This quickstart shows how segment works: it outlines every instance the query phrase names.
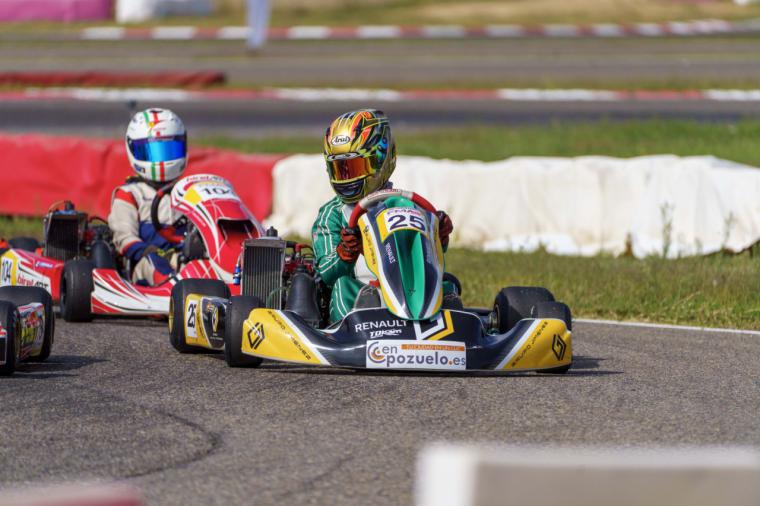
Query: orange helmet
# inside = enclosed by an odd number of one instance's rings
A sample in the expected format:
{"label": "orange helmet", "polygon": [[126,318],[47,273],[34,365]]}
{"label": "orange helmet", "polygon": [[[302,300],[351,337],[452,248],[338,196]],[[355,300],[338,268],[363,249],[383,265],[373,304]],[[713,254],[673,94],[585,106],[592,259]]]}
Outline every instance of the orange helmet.
{"label": "orange helmet", "polygon": [[324,153],[328,172],[333,189],[344,203],[355,203],[365,196],[383,187],[389,179],[395,168],[396,162],[396,148],[387,117],[379,110],[364,109],[346,113],[335,119],[326,132],[324,142]]}

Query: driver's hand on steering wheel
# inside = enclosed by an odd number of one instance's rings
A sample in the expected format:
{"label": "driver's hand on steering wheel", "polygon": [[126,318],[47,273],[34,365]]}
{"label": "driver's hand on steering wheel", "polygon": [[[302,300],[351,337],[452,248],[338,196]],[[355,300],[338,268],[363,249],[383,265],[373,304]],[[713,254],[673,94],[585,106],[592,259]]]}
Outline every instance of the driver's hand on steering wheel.
{"label": "driver's hand on steering wheel", "polygon": [[172,269],[177,270],[178,268],[180,254],[176,250],[172,248],[162,249],[154,245],[148,245],[144,250],[141,256],[141,258],[145,257],[151,254],[155,254],[160,257],[166,260],[171,265]]}
{"label": "driver's hand on steering wheel", "polygon": [[341,241],[337,247],[336,251],[340,259],[348,263],[355,263],[362,251],[362,242],[360,233],[357,228],[343,228],[341,231]]}
{"label": "driver's hand on steering wheel", "polygon": [[452,233],[453,229],[453,224],[451,218],[443,211],[439,210],[435,213],[438,217],[439,223],[439,237],[443,248],[446,249],[448,246],[450,234]]}

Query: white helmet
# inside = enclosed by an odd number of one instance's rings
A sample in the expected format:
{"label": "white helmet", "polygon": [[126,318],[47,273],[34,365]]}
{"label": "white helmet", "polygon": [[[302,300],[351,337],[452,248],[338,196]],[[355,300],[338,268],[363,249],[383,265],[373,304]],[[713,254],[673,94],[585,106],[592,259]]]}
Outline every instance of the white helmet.
{"label": "white helmet", "polygon": [[170,182],[181,176],[186,166],[188,157],[186,129],[181,119],[169,109],[151,108],[134,115],[128,127],[126,135],[126,145],[130,163],[137,175],[146,180],[159,183]]}

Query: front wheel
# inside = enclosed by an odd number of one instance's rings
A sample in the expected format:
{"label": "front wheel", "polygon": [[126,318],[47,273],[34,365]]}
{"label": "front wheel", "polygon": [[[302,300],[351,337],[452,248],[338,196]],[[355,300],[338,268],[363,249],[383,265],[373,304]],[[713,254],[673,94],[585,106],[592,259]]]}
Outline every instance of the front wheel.
{"label": "front wheel", "polygon": [[68,322],[86,322],[92,320],[92,309],[91,297],[94,287],[93,277],[92,273],[94,266],[90,260],[84,259],[75,259],[65,263],[61,281],[60,298],[60,312],[64,320]]}
{"label": "front wheel", "polygon": [[533,307],[537,304],[543,302],[550,302],[555,300],[553,294],[545,288],[539,287],[523,287],[513,286],[502,289],[496,296],[494,304],[494,311],[496,322],[496,326],[499,333],[505,333],[511,329],[522,319],[530,318]]}
{"label": "front wheel", "polygon": [[8,286],[4,287],[0,287],[0,300],[8,301],[18,306],[26,305],[32,303],[42,303],[44,307],[44,315],[45,313],[43,340],[40,352],[36,355],[31,356],[26,360],[40,362],[46,360],[50,355],[54,338],[54,331],[55,321],[53,311],[53,304],[51,295],[44,289],[39,287],[17,286]]}
{"label": "front wheel", "polygon": [[230,295],[229,287],[223,281],[214,279],[182,279],[172,289],[170,300],[169,319],[170,343],[179,353],[191,353],[196,351],[200,348],[186,344],[186,324],[185,303],[188,296],[192,294],[224,298],[229,299]]}
{"label": "front wheel", "polygon": [[[16,350],[18,325],[17,322],[19,316],[14,303],[0,300],[0,333],[5,333],[4,346],[0,346],[0,357],[4,362],[0,367],[0,376],[7,376],[14,373],[17,360],[17,348]],[[1,339],[0,344],[4,344]]]}
{"label": "front wheel", "polygon": [[258,297],[250,296],[236,296],[231,299],[226,311],[224,341],[225,341],[224,354],[228,366],[233,367],[257,367],[262,363],[263,359],[244,354],[242,352],[243,324],[253,309],[264,307],[264,305]]}

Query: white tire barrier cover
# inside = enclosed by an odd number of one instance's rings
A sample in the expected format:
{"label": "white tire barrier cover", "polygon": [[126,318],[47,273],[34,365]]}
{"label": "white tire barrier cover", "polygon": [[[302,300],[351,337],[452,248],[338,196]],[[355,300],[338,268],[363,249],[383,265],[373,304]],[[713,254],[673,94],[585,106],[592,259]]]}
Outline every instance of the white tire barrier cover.
{"label": "white tire barrier cover", "polygon": [[760,455],[755,451],[734,448],[656,449],[596,449],[456,446],[441,444],[426,447],[419,456],[416,480],[416,506],[577,506],[604,505],[627,506],[754,506],[760,503]]}
{"label": "white tire barrier cover", "polygon": [[[760,240],[760,169],[709,156],[687,157],[657,155],[626,159],[592,156],[572,158],[517,157],[495,162],[436,160],[423,157],[400,157],[392,180],[397,188],[413,189],[450,214],[455,226],[452,245],[498,251],[533,251],[541,247],[552,253],[573,255],[622,254],[629,250],[636,258],[662,254],[670,258],[714,253],[721,250],[742,251]],[[273,212],[268,221],[282,233],[308,237],[319,207],[333,196],[321,155],[295,155],[279,161],[274,168]]]}

